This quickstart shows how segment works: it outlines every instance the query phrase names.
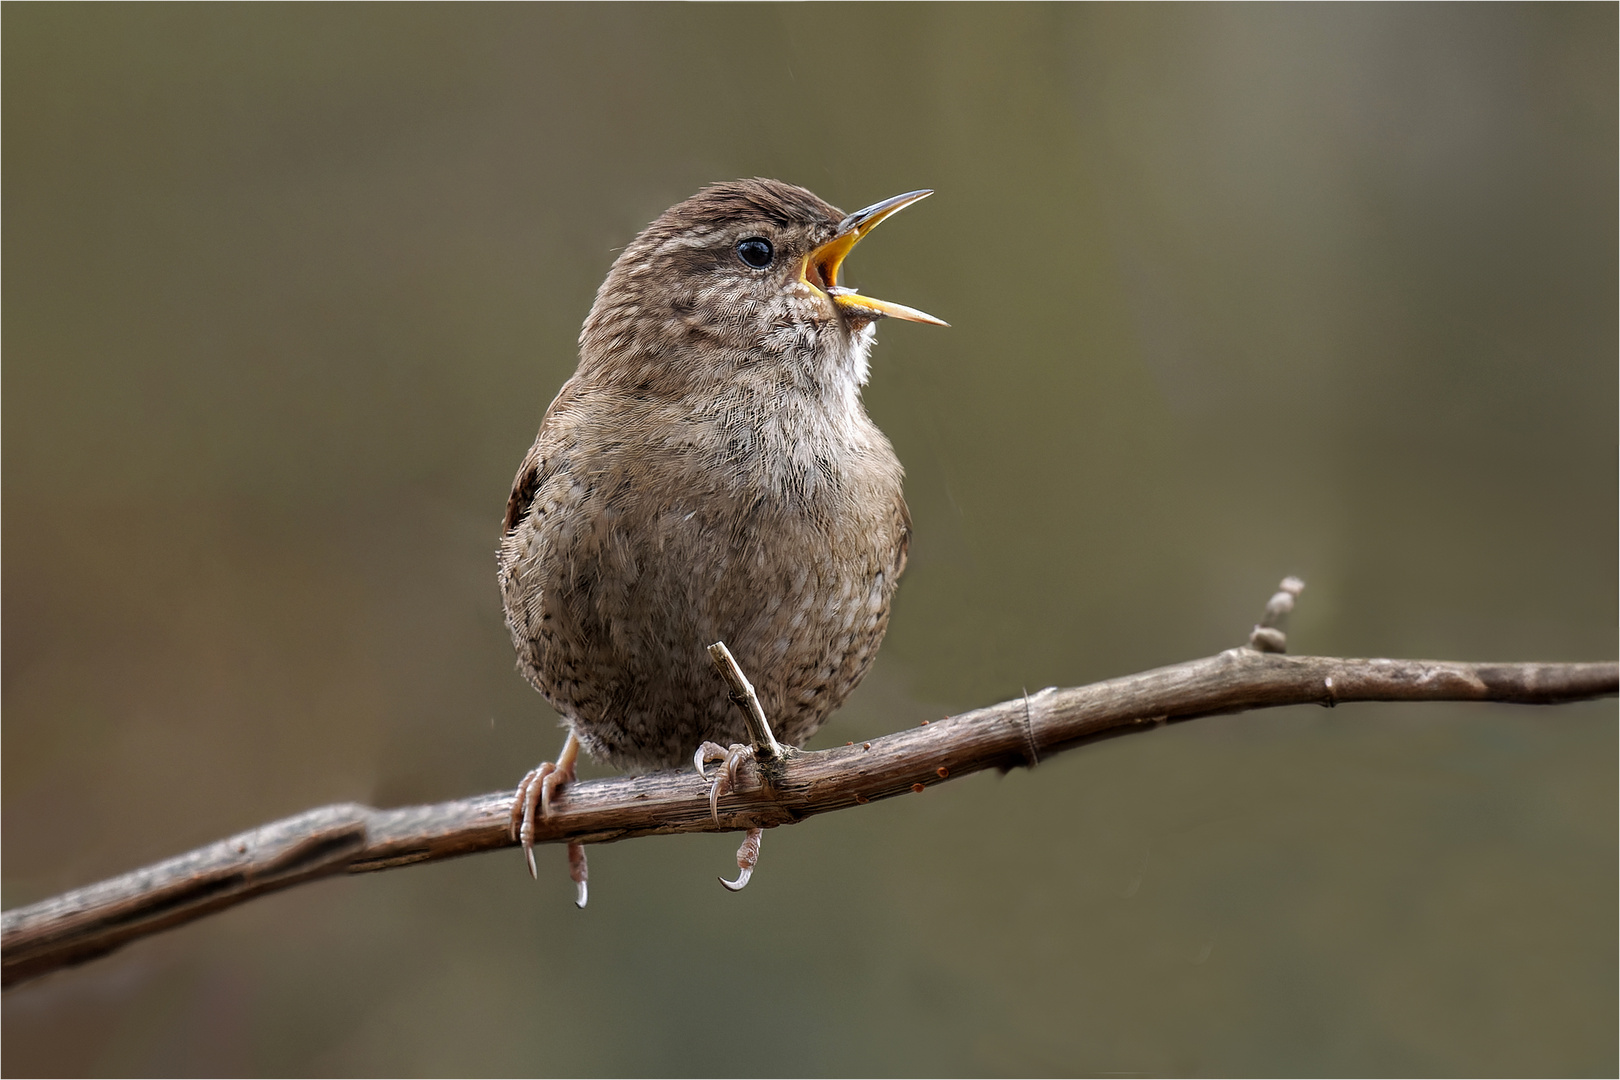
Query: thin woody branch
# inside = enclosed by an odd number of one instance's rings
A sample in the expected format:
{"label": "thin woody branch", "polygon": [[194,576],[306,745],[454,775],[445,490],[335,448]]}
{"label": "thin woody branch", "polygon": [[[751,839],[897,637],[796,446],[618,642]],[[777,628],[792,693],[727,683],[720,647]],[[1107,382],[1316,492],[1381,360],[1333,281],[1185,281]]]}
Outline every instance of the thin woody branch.
{"label": "thin woody branch", "polygon": [[707,647],[707,652],[718,672],[727,684],[729,697],[744,716],[757,760],[773,762],[783,756],[781,748],[775,739],[754,688],[724,642],[717,642]]}
{"label": "thin woody branch", "polygon": [[[1620,669],[1615,663],[1482,663],[1288,656],[1244,646],[1211,657],[1077,688],[1052,688],[863,743],[787,757],[774,789],[764,793],[750,775],[721,801],[719,827],[710,818],[707,783],[691,771],[577,782],[566,787],[538,829],[537,843],[602,843],[648,835],[779,826],[818,814],[913,792],[983,769],[1009,769],[1100,737],[1213,714],[1288,705],[1388,701],[1482,701],[1554,705],[1617,693]],[[513,846],[508,829],[511,793],[501,792],[452,802],[387,810],[346,803],[308,811],[128,874],[4,913],[0,947],[5,986],[111,951],[126,942],[196,919],[259,895],[333,874],[368,872]]]}

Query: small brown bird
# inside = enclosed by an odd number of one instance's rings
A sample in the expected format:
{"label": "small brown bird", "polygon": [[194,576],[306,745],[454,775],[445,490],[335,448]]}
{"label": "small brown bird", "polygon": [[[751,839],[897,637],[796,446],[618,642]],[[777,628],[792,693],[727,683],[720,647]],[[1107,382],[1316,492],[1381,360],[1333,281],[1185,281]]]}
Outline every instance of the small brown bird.
{"label": "small brown bird", "polygon": [[[573,774],[579,748],[617,767],[638,770],[680,767],[708,742],[737,743],[746,730],[705,651],[710,642],[727,642],[783,742],[799,745],[843,702],[868,671],[886,629],[891,599],[907,558],[911,520],[901,492],[902,466],[861,403],[876,320],[887,317],[946,325],[914,309],[865,297],[838,283],[840,264],[856,243],[884,218],[932,192],[899,195],[847,216],[802,187],[756,178],[711,186],[662,214],[617,257],[582,328],[579,367],[549,407],[513,484],[499,550],[499,581],[520,672],[560,713],[569,732],[561,754],[524,777],[513,806],[513,825],[534,874],[534,822]],[[584,849],[569,845],[580,907],[586,900]]]}

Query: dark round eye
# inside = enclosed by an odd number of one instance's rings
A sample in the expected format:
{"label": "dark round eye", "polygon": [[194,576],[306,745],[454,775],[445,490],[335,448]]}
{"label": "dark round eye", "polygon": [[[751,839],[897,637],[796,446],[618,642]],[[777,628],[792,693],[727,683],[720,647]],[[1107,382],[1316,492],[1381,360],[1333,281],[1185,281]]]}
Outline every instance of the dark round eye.
{"label": "dark round eye", "polygon": [[743,262],[754,269],[764,269],[771,264],[774,253],[771,243],[766,239],[759,237],[750,237],[737,242],[736,251]]}

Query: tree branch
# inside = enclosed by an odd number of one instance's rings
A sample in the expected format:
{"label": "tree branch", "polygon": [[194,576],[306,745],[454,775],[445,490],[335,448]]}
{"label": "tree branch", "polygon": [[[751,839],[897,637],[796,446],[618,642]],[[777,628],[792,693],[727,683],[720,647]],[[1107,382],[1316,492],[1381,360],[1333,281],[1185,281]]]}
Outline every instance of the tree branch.
{"label": "tree branch", "polygon": [[[570,783],[538,826],[536,843],[602,843],[648,835],[779,826],[817,814],[913,792],[986,768],[1010,769],[1095,739],[1203,716],[1296,704],[1334,705],[1360,701],[1487,701],[1532,704],[1564,703],[1617,693],[1620,665],[1613,663],[1485,663],[1285,656],[1278,624],[1291,604],[1274,599],[1250,644],[1215,656],[1076,688],[1046,690],[863,743],[817,752],[785,750],[768,789],[749,764],[734,791],[721,800],[719,826],[710,817],[707,783],[694,772],[668,772]],[[0,938],[0,978],[6,986],[111,951],[120,945],[267,893],[333,874],[368,872],[511,846],[508,791],[453,802],[385,810],[350,803],[311,810],[151,866],[6,913]]]}

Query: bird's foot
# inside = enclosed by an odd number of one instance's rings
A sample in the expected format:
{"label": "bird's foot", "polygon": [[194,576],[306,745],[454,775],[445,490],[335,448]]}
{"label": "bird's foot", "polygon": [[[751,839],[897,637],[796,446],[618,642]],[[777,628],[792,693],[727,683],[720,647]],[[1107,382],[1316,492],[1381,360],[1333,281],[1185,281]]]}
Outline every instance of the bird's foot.
{"label": "bird's foot", "polygon": [[723,762],[723,767],[716,775],[712,782],[709,793],[712,818],[715,824],[719,825],[718,810],[718,801],[720,797],[736,789],[741,762],[755,757],[754,748],[744,744],[732,744],[727,748],[711,741],[705,741],[694,754],[694,762],[700,777],[708,779],[705,767],[709,762]]}
{"label": "bird's foot", "polygon": [[[792,750],[779,744],[775,738],[755,690],[724,642],[716,642],[708,647],[709,658],[727,684],[731,701],[741,711],[752,745],[733,744],[726,748],[706,740],[696,752],[694,759],[699,775],[706,778],[705,764],[716,761],[723,762],[723,768],[716,776],[710,789],[711,818],[719,825],[718,804],[720,796],[736,789],[740,766],[746,760],[752,760],[767,785],[771,783],[768,770],[777,767]],[[737,854],[739,876],[735,881],[719,880],[729,891],[739,891],[746,886],[758,861],[763,831],[760,827],[749,827]]]}
{"label": "bird's foot", "polygon": [[[727,748],[706,740],[693,757],[699,775],[707,779],[705,767],[709,762],[723,762],[722,766],[713,779],[710,790],[711,815],[718,825],[718,801],[721,796],[735,790],[741,763],[755,757],[754,748],[743,744],[733,744]],[[730,891],[739,891],[746,886],[758,861],[763,831],[760,827],[748,828],[737,854],[739,875],[735,882],[720,878],[720,883]]]}
{"label": "bird's foot", "polygon": [[[571,731],[556,762],[543,762],[525,776],[518,786],[511,809],[509,825],[513,838],[521,843],[531,877],[539,878],[533,849],[536,823],[549,814],[551,803],[558,789],[576,779],[575,767],[581,744]],[[588,869],[583,845],[572,842],[567,845],[571,878],[577,886],[576,906],[585,908],[588,897]]]}

